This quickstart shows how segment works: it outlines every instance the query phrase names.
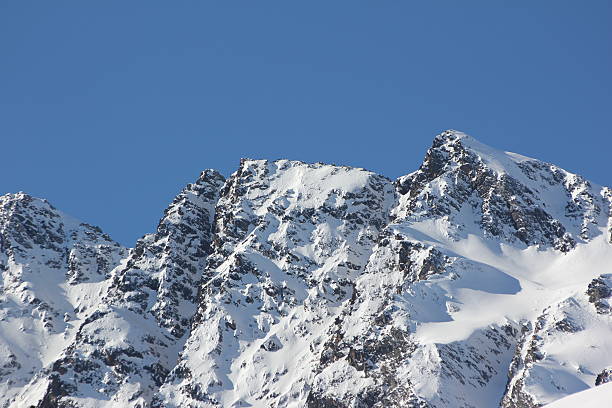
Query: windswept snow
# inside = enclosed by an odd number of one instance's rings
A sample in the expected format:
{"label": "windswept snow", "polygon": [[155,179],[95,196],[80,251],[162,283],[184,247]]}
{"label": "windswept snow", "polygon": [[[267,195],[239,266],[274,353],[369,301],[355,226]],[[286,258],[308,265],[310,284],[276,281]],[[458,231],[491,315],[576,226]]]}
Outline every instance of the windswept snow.
{"label": "windswept snow", "polygon": [[585,390],[565,397],[545,406],[545,408],[603,408],[609,406],[612,401],[612,383],[608,383],[603,385]]}

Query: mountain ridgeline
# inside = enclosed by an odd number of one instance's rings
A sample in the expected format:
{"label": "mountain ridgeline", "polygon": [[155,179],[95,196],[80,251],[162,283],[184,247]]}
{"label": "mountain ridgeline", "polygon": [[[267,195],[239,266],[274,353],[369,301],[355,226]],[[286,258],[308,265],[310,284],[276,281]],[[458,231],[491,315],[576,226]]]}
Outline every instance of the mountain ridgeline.
{"label": "mountain ridgeline", "polygon": [[164,213],[155,232],[139,239],[134,248],[123,248],[96,227],[75,220],[45,201],[23,193],[0,195],[0,407],[292,407],[537,408],[574,393],[612,381],[612,191],[553,165],[513,153],[496,150],[452,129],[437,136],[417,171],[394,180],[357,168],[283,160],[274,161],[245,159],[227,180],[217,171],[207,170],[181,191]]}

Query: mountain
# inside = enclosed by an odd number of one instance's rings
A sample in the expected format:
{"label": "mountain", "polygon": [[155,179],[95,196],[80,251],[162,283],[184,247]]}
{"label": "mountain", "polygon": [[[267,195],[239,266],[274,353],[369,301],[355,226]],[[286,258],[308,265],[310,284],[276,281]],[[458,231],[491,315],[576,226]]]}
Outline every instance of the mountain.
{"label": "mountain", "polygon": [[3,276],[0,310],[0,407],[295,407],[328,408],[361,407],[477,407],[534,408],[612,380],[612,191],[548,163],[489,147],[458,131],[448,131],[436,136],[419,169],[394,181],[360,168],[282,160],[275,161],[243,159],[237,171],[226,180],[215,170],[205,170],[194,184],[187,185],[166,210],[155,233],[146,235],[131,249],[121,247],[98,229],[74,220],[42,200],[20,193],[0,197],[0,264]]}

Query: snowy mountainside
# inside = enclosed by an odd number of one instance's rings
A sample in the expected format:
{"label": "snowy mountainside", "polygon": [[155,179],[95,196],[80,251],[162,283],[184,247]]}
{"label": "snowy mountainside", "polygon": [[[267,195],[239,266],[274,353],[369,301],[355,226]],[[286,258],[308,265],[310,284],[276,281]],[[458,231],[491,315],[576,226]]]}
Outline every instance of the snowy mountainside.
{"label": "snowy mountainside", "polygon": [[52,364],[39,372],[17,398],[15,403],[27,406],[40,401],[47,406],[146,406],[169,371],[174,365],[185,338],[185,332],[190,316],[194,313],[198,282],[211,244],[211,226],[219,190],[224,181],[223,177],[213,169],[203,172],[198,180],[184,189],[167,209],[155,233],[142,238],[113,272],[107,290],[98,307],[79,327],[74,340]]}
{"label": "snowy mountainside", "polygon": [[[554,166],[516,155],[493,150],[458,132],[446,132],[436,138],[419,171],[398,179],[398,205],[392,210],[393,220],[383,232],[363,274],[356,280],[357,302],[347,304],[343,319],[334,330],[335,338],[331,348],[335,356],[343,356],[323,370],[310,395],[313,406],[395,406],[486,407],[499,405],[509,376],[514,382],[514,373],[508,371],[520,337],[520,325],[538,318],[536,314],[566,295],[584,293],[590,280],[609,268],[612,254],[606,229],[609,222],[609,200],[602,195],[604,190]],[[592,347],[601,350],[587,382],[576,382],[560,391],[542,396],[544,401],[594,385],[594,374],[610,364],[606,337],[593,336]],[[548,373],[553,384],[559,381],[554,363]],[[598,327],[610,333],[610,319],[604,319]],[[510,390],[504,399],[503,406],[514,406]],[[556,198],[551,203],[540,198],[547,196]],[[533,404],[515,406],[538,406],[539,400],[534,398]],[[566,358],[580,359],[580,355],[572,354]],[[587,315],[595,315],[590,307]]]}
{"label": "snowy mountainside", "polygon": [[95,310],[106,290],[112,270],[128,252],[97,228],[77,221],[57,210],[46,201],[35,198],[23,193],[0,196],[0,267],[3,279],[0,297],[0,391],[4,403],[29,382],[33,375],[56,359],[74,336],[80,323]]}
{"label": "snowy mountainside", "polygon": [[229,179],[217,208],[215,251],[211,256],[201,293],[200,306],[193,323],[191,334],[177,366],[163,385],[157,402],[159,406],[237,406],[254,402],[264,406],[303,404],[308,392],[313,358],[321,346],[320,341],[330,323],[335,319],[341,304],[351,298],[355,279],[366,264],[379,232],[387,221],[387,215],[394,198],[393,186],[389,180],[364,170],[287,161],[243,161],[238,171]]}
{"label": "snowy mountainside", "polygon": [[513,153],[498,151],[456,130],[437,135],[418,170],[394,181],[363,169],[285,160],[274,161],[243,159],[237,171],[226,180],[214,170],[204,171],[196,182],[187,186],[166,210],[155,233],[144,236],[133,249],[124,249],[96,228],[74,221],[43,201],[19,193],[0,197],[0,262],[3,272],[0,365],[0,405],[14,407],[348,407],[539,407],[568,395],[612,380],[612,191],[553,165]]}

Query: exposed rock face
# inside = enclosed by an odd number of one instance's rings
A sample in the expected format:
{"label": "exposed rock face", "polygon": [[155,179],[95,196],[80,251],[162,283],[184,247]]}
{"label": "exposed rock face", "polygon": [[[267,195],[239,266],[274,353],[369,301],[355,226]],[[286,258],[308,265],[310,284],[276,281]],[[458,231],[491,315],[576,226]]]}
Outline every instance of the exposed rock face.
{"label": "exposed rock face", "polygon": [[612,382],[612,369],[603,369],[597,376],[595,384],[597,386],[605,383]]}
{"label": "exposed rock face", "polygon": [[612,192],[553,165],[492,149],[457,131],[447,131],[436,137],[418,170],[395,181],[362,169],[291,161],[244,160],[228,180],[209,169],[180,193],[166,211],[155,233],[142,237],[131,250],[120,247],[98,229],[70,219],[43,201],[21,194],[0,197],[0,262],[4,284],[0,299],[0,405],[51,407],[383,407],[456,408],[493,407],[532,408],[609,380],[612,350],[610,299],[612,292]]}
{"label": "exposed rock face", "polygon": [[605,274],[591,281],[586,292],[589,302],[594,304],[598,314],[612,314],[611,300],[612,296],[612,274]]}
{"label": "exposed rock face", "polygon": [[150,313],[169,334],[176,338],[181,338],[188,328],[190,317],[194,312],[198,284],[210,253],[213,239],[213,225],[216,204],[225,179],[215,170],[205,170],[195,183],[187,186],[166,210],[155,234],[148,235],[139,240],[124,268],[115,275],[107,298],[109,303],[123,307],[139,314]]}

